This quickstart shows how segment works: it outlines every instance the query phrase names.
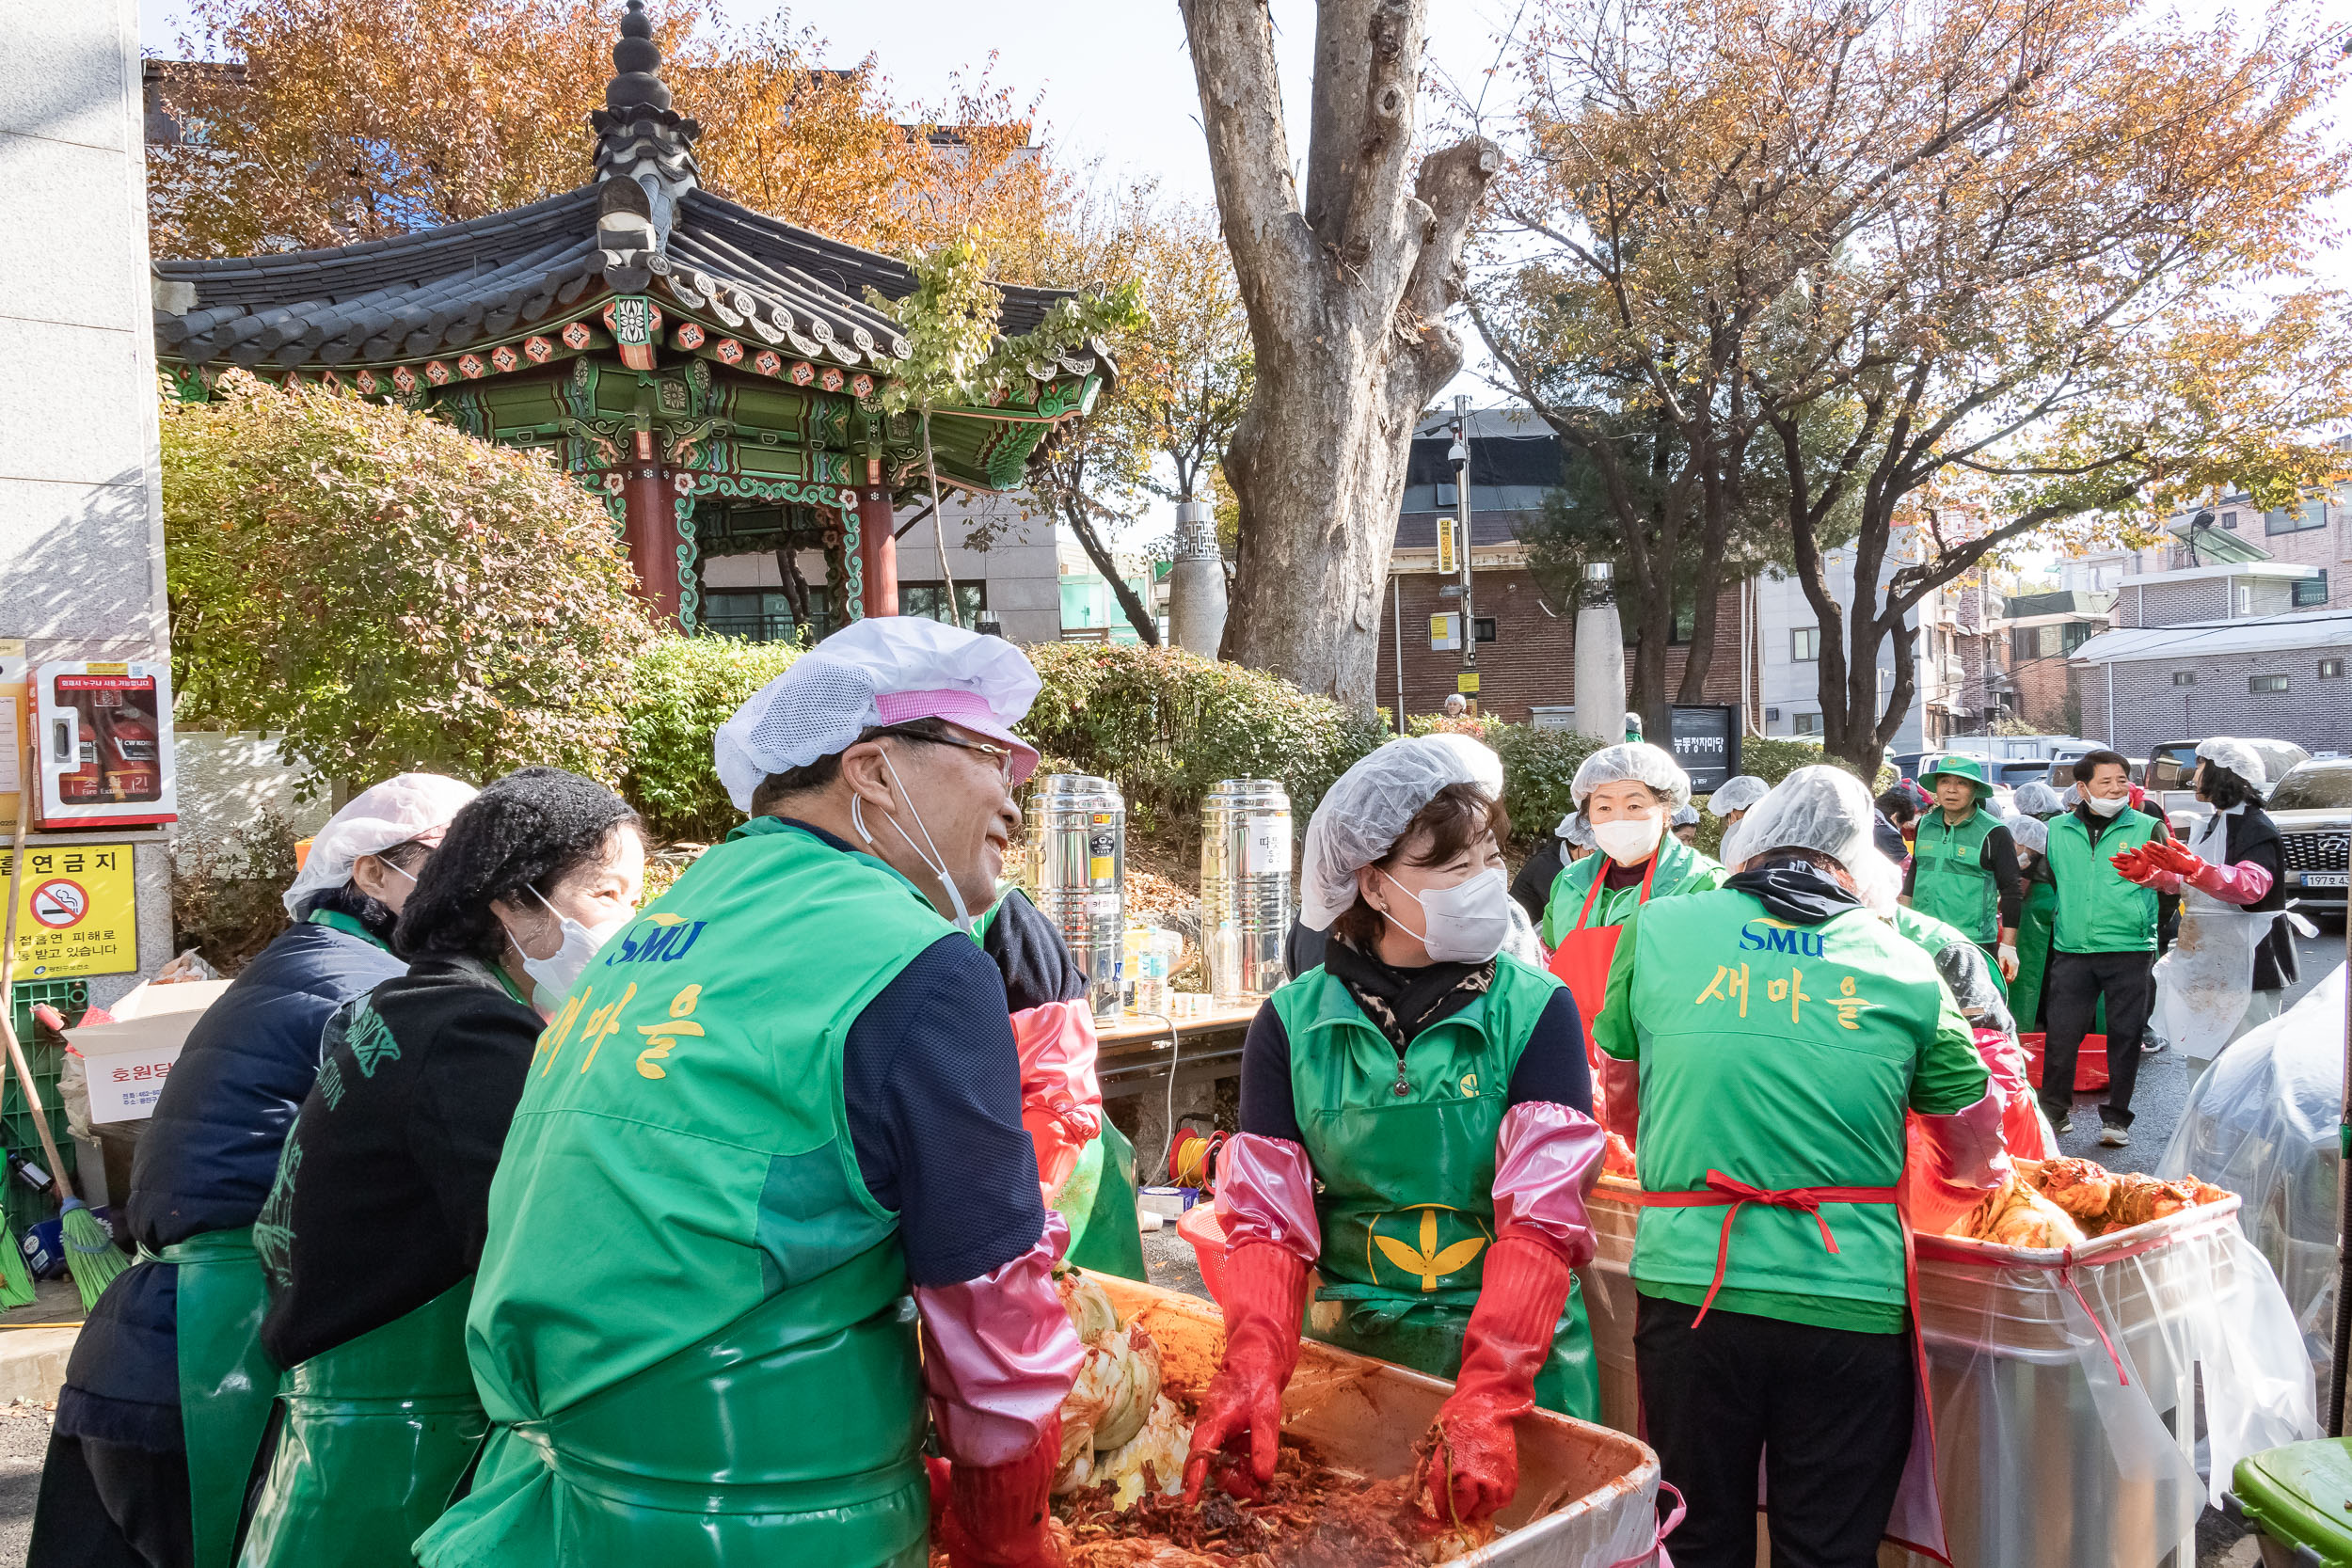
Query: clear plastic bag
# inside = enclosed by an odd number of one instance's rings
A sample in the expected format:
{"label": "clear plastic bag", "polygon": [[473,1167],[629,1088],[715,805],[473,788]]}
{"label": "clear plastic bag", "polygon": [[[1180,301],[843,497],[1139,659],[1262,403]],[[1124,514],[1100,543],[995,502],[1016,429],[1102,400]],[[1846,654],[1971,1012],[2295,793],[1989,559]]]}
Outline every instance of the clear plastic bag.
{"label": "clear plastic bag", "polygon": [[2199,1081],[2154,1173],[2169,1180],[2189,1173],[2242,1196],[2237,1224],[2276,1274],[2299,1330],[2316,1389],[2329,1374],[2337,1282],[2338,1129],[2343,1090],[2344,971],[2341,964],[2293,1007],[2231,1044]]}

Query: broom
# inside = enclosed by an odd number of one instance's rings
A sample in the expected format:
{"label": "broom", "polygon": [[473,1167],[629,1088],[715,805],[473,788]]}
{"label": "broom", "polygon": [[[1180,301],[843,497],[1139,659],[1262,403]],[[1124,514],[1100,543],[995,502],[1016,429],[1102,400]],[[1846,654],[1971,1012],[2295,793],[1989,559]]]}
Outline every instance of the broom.
{"label": "broom", "polygon": [[[0,1217],[0,1309],[32,1305],[37,1299],[37,1291],[16,1233],[4,1217]],[[0,954],[0,1009],[12,1007],[16,872],[12,866],[8,886],[8,908],[4,954]],[[24,802],[23,782],[20,778],[20,808]],[[0,1089],[5,1087],[5,1072],[0,1070]]]}
{"label": "broom", "polygon": [[70,1268],[86,1313],[93,1308],[107,1285],[129,1265],[105,1226],[75,1196],[61,1162],[42,1101],[13,1025],[13,983],[19,879],[26,849],[31,788],[21,780],[13,854],[7,882],[7,912],[4,937],[0,937],[0,1037],[4,1037],[9,1065],[14,1069],[61,1199],[61,1232]]}

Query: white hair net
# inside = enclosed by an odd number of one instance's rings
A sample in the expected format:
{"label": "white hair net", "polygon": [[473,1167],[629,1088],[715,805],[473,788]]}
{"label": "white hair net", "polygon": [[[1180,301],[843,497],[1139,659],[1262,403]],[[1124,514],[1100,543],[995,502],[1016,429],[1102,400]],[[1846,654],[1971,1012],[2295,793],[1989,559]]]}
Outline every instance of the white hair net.
{"label": "white hair net", "polygon": [[2081,792],[2078,784],[2069,784],[2060,796],[2061,811],[2072,811],[2080,803]]}
{"label": "white hair net", "polygon": [[1866,907],[1882,918],[1891,920],[1897,911],[1902,885],[1901,869],[1873,844],[1861,850],[1859,863],[1846,863],[1849,873],[1854,879],[1857,896]]}
{"label": "white hair net", "polygon": [[1748,815],[1726,828],[1718,846],[1717,856],[1721,864],[1735,873],[1742,868],[1747,853],[1745,847],[1745,831],[1754,815],[1754,807]]}
{"label": "white hair net", "polygon": [[2058,815],[2065,808],[2058,791],[2044,781],[2031,781],[2017,787],[2013,793],[2013,804],[2017,812],[2028,817],[2041,817]]}
{"label": "white hair net", "polygon": [[2201,742],[2196,749],[2196,755],[2239,777],[2260,796],[2267,798],[2268,791],[2265,767],[2259,753],[2246,741],[2230,737],[2214,737]]}
{"label": "white hair net", "polygon": [[[1026,763],[1015,767],[1016,784],[1035,766],[1036,752],[1012,735],[1010,726],[1025,715],[1041,683],[1022,650],[1003,638],[979,635],[916,615],[862,618],[818,644],[745,703],[713,737],[716,769],[737,808],[749,811],[754,793],[766,778],[843,752],[867,728],[937,716],[1015,747]],[[891,702],[912,693],[919,700]]]}
{"label": "white hair net", "polygon": [[1591,755],[1580,766],[1572,784],[1572,797],[1580,812],[1595,788],[1626,779],[1644,784],[1677,808],[1689,804],[1692,795],[1689,776],[1664,749],[1644,742],[1629,742],[1604,747]]}
{"label": "white hair net", "polygon": [[1554,830],[1556,835],[1567,845],[1586,849],[1597,849],[1597,844],[1590,826],[1581,813],[1572,813],[1564,816]]}
{"label": "white hair net", "polygon": [[1700,821],[1700,814],[1695,806],[1685,804],[1675,811],[1669,820],[1669,828],[1677,830],[1684,827],[1697,826]]}
{"label": "white hair net", "polygon": [[2009,819],[2006,825],[2010,828],[2017,848],[2046,855],[2048,843],[2048,823],[2035,816],[2022,816]]}
{"label": "white hair net", "polygon": [[1502,761],[1492,749],[1471,736],[1455,732],[1439,731],[1423,737],[1443,746],[1456,754],[1471,781],[1485,787],[1491,796],[1500,800],[1503,794],[1504,773]]}
{"label": "white hair net", "polygon": [[318,893],[346,885],[360,856],[379,853],[447,825],[457,812],[479,792],[472,785],[441,775],[419,772],[402,774],[371,786],[333,815],[313,837],[304,865],[281,897],[290,914],[298,914],[302,904]]}
{"label": "white hair net", "polygon": [[1733,812],[1750,809],[1769,792],[1771,786],[1763,779],[1751,775],[1740,775],[1730,779],[1710,794],[1708,802],[1708,812],[1720,818]]}
{"label": "white hair net", "polygon": [[1829,765],[1813,765],[1794,770],[1741,819],[1736,830],[1738,849],[1744,857],[1782,847],[1804,847],[1830,856],[1862,882],[1873,858],[1883,863],[1871,842],[1876,812],[1867,787],[1851,774]]}
{"label": "white hair net", "polygon": [[1323,797],[1309,823],[1302,847],[1301,921],[1310,930],[1324,931],[1356,901],[1358,871],[1389,852],[1422,807],[1444,786],[1463,783],[1486,785],[1466,752],[1449,742],[1463,737],[1436,736],[1392,738],[1348,768]]}

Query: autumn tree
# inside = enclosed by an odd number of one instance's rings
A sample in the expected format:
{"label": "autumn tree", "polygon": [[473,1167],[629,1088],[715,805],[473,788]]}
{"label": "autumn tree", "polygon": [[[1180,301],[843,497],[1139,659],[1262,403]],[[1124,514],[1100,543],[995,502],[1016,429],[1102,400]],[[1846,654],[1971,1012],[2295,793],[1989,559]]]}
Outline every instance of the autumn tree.
{"label": "autumn tree", "polygon": [[[588,183],[586,116],[602,103],[621,7],[615,0],[193,0],[193,29],[179,45],[195,62],[166,70],[162,95],[182,134],[178,145],[150,148],[150,230],[158,255],[200,257],[349,244],[469,219],[529,203]],[[984,70],[956,78],[940,103],[898,103],[872,56],[842,69],[826,62],[824,41],[783,14],[741,29],[718,24],[701,0],[671,0],[655,18],[666,82],[707,131],[698,147],[701,183],[716,194],[851,242],[891,251],[971,232],[993,247],[1016,277],[1038,226],[1068,191],[1066,179],[1031,138],[1031,114]]]}
{"label": "autumn tree", "polygon": [[229,372],[209,403],[163,404],[162,479],[175,694],[183,721],[280,733],[282,750],[325,780],[366,781],[418,768],[481,781],[524,764],[551,764],[610,780],[620,765],[630,660],[651,636],[629,566],[602,504],[540,455],[483,442],[429,415],[326,389],[276,388],[242,372]]}
{"label": "autumn tree", "polygon": [[1412,433],[1419,416],[1461,366],[1462,345],[1443,319],[1461,294],[1460,256],[1472,215],[1502,159],[1499,149],[1479,136],[1429,151],[1418,140],[1428,0],[1318,0],[1303,198],[1295,175],[1276,63],[1272,14],[1263,0],[1180,0],[1196,76],[1218,208],[1254,349],[1255,386],[1223,465],[1240,504],[1239,578],[1226,637],[1231,655],[1369,714],[1375,705],[1380,607]]}
{"label": "autumn tree", "polygon": [[[1603,362],[1635,356],[1644,335],[1736,355],[1735,375],[1717,384],[1726,414],[1741,393],[1781,460],[1794,571],[1820,623],[1825,741],[1832,753],[1867,765],[1899,728],[1916,685],[1908,617],[1930,594],[2056,525],[2136,529],[2207,484],[2236,483],[2282,496],[2332,466],[2323,436],[2352,408],[2352,365],[2340,305],[2304,272],[2319,205],[2343,185],[2346,156],[2317,125],[2338,56],[2311,8],[2279,10],[2252,36],[2135,15],[2124,0],[1967,0],[1931,11],[1840,0],[1682,5],[1553,0],[1533,34],[1529,144],[1560,198],[1559,250],[1581,257],[1577,313]],[[1842,604],[1829,577],[1823,522],[1841,507],[1853,516],[1854,591]],[[1843,432],[1825,451],[1806,443],[1826,423]]]}

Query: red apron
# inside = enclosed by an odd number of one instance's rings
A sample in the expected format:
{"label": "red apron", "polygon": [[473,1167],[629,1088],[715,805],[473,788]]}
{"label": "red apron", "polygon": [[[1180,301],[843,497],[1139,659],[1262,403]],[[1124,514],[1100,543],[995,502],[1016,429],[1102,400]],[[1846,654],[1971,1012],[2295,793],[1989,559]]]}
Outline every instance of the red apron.
{"label": "red apron", "polygon": [[1692,1327],[1702,1322],[1725,1278],[1733,1227],[1740,1209],[1750,1203],[1802,1210],[1815,1217],[1826,1250],[1835,1256],[1839,1250],[1820,1205],[1824,1202],[1882,1203],[1897,1206],[1904,1245],[1906,1300],[1909,1305],[1915,1357],[1915,1417],[1911,1448],[1886,1531],[1886,1540],[1949,1565],[1937,1490],[1932,1410],[1929,1395],[1927,1359],[1916,1307],[1916,1269],[1912,1228],[1899,1203],[1899,1188],[1820,1187],[1773,1190],[1756,1188],[1715,1170],[1708,1170],[1705,1191],[1642,1193],[1638,1200],[1643,1207],[1677,1208],[1729,1206],[1721,1233],[1715,1274]]}
{"label": "red apron", "polygon": [[[1586,925],[1609,871],[1607,865],[1597,869],[1575,926],[1563,936],[1549,961],[1549,971],[1567,986],[1575,999],[1585,1028],[1589,1063],[1597,1082],[1600,1064],[1597,1048],[1592,1043],[1594,1028],[1603,1006],[1608,978],[1623,926],[1588,928]],[[1638,904],[1648,901],[1661,854],[1654,850],[1642,883]]]}

